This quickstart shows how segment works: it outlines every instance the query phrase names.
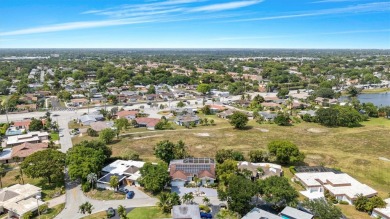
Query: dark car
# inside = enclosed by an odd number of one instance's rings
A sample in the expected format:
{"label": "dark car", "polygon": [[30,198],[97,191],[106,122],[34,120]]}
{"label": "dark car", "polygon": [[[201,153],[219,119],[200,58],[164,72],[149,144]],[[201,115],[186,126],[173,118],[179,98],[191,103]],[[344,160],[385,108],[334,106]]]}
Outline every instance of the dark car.
{"label": "dark car", "polygon": [[133,198],[135,194],[134,191],[128,191],[126,195],[126,199],[132,199]]}
{"label": "dark car", "polygon": [[208,213],[200,212],[200,216],[202,219],[207,218],[205,219],[209,219],[213,218],[212,215],[213,214]]}
{"label": "dark car", "polygon": [[111,207],[109,207],[106,212],[107,213],[107,217],[110,218],[115,216],[115,210]]}
{"label": "dark car", "polygon": [[128,189],[124,188],[120,188],[119,187],[118,192],[125,194],[126,194],[130,191]]}

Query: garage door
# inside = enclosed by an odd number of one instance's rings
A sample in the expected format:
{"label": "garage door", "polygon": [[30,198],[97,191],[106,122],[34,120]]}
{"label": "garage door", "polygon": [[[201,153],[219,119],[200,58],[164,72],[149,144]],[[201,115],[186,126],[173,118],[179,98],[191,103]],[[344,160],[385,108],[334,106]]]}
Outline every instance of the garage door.
{"label": "garage door", "polygon": [[172,181],[171,184],[171,186],[180,187],[184,187],[185,182],[183,181]]}

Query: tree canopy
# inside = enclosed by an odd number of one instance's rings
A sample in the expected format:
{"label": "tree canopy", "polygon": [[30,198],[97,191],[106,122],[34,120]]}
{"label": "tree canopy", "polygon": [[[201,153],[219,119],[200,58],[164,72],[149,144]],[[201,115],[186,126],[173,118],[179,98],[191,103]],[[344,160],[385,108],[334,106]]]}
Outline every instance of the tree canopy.
{"label": "tree canopy", "polygon": [[248,121],[248,116],[244,113],[237,111],[235,111],[230,117],[230,124],[235,127],[233,128],[239,129],[243,129],[247,124],[249,120]]}
{"label": "tree canopy", "polygon": [[63,176],[65,164],[65,154],[59,151],[51,149],[36,152],[24,159],[21,165],[23,172],[28,176],[32,178],[43,178],[47,180],[49,184],[53,182],[53,180],[58,181],[63,181]]}
{"label": "tree canopy", "polygon": [[103,142],[107,144],[111,143],[116,135],[116,132],[110,128],[107,128],[100,131],[99,135],[99,139]]}
{"label": "tree canopy", "polygon": [[167,170],[168,168],[167,164],[163,163],[159,163],[156,165],[151,164],[153,163],[147,162],[146,162],[142,168],[140,170],[141,175],[141,179],[139,181],[142,186],[148,191],[155,193],[161,192],[164,188],[164,187],[170,180],[169,174]]}
{"label": "tree canopy", "polygon": [[29,131],[39,131],[43,129],[43,125],[42,121],[38,119],[32,118],[29,126]]}
{"label": "tree canopy", "polygon": [[322,219],[332,219],[339,218],[343,215],[340,209],[332,203],[329,202],[324,199],[315,199],[311,200],[306,200],[301,204],[308,209],[314,214],[315,218]]}
{"label": "tree canopy", "polygon": [[271,142],[268,144],[268,149],[270,153],[271,156],[275,158],[276,161],[282,164],[292,164],[296,163],[301,162],[303,161],[305,157],[303,153],[299,151],[298,147],[293,143],[289,141],[280,140],[276,140]]}
{"label": "tree canopy", "polygon": [[258,189],[260,194],[264,199],[266,201],[272,204],[278,208],[282,208],[288,205],[292,205],[296,203],[298,197],[298,193],[290,184],[287,178],[275,176],[271,176],[263,180],[257,180],[258,185]]}
{"label": "tree canopy", "polygon": [[154,148],[154,155],[162,160],[167,163],[174,159],[180,159],[184,158],[188,156],[184,142],[180,140],[176,144],[167,140],[162,141],[158,142]]}

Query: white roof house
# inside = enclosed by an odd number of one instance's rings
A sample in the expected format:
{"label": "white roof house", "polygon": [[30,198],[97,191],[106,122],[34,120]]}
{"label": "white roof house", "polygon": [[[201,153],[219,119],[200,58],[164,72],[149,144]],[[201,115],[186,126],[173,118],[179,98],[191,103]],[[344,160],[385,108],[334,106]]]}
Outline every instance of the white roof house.
{"label": "white roof house", "polygon": [[25,142],[40,142],[43,140],[47,140],[49,135],[47,132],[43,132],[36,131],[26,134],[13,136],[9,136],[7,140],[7,146],[10,146],[24,143]]}
{"label": "white roof house", "polygon": [[388,205],[384,208],[374,208],[371,216],[377,218],[390,219],[390,198],[388,198],[384,200],[387,204]]}
{"label": "white roof house", "polygon": [[115,175],[116,177],[117,175],[120,180],[120,184],[134,185],[139,186],[139,184],[137,180],[141,177],[141,174],[139,169],[142,168],[145,163],[145,162],[140,161],[126,160],[117,160],[102,169],[104,176],[98,180],[98,182],[97,186],[100,188],[109,189],[109,187],[107,187],[108,183],[110,177]]}
{"label": "white roof house", "polygon": [[173,206],[172,211],[171,209],[172,218],[175,219],[201,219],[199,205],[186,205],[182,204],[184,205],[179,205]]}
{"label": "white roof house", "polygon": [[359,182],[352,177],[347,174],[343,173],[323,172],[306,172],[302,173],[296,173],[294,178],[298,180],[306,187],[307,191],[300,192],[305,196],[311,199],[321,197],[325,189],[330,192],[330,194],[335,196],[337,200],[341,200],[346,201],[352,204],[357,195],[360,194],[367,197],[371,197],[376,195],[377,191],[366,185]]}
{"label": "white roof house", "polygon": [[8,212],[9,216],[15,216],[22,217],[26,212],[31,211],[35,211],[39,205],[45,204],[41,201],[36,199],[36,195],[41,195],[41,188],[35,186],[30,184],[25,184],[23,185],[17,184],[0,190],[0,211],[3,212],[5,208]]}

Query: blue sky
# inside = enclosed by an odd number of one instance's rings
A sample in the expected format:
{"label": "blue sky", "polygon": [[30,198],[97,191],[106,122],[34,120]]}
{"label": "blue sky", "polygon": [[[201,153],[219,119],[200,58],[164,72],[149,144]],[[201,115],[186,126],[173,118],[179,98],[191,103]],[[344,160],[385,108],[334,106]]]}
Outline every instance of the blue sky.
{"label": "blue sky", "polygon": [[390,0],[229,0],[92,0],[0,0],[0,48],[369,48],[390,49]]}

